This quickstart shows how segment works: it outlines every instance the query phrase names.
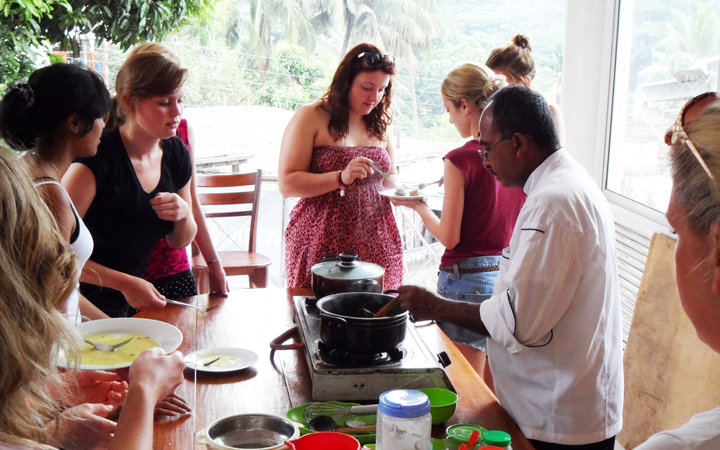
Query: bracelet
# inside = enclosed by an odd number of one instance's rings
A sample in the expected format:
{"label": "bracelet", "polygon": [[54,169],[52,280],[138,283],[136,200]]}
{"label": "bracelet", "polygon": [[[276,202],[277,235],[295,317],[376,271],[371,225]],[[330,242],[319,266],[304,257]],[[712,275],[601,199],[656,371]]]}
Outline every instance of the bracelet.
{"label": "bracelet", "polygon": [[342,177],[342,170],[337,171],[337,179],[339,187],[339,193],[342,198],[345,194],[345,190],[344,188],[348,186],[343,182]]}
{"label": "bracelet", "polygon": [[211,264],[219,263],[219,258],[215,258],[215,259],[208,261],[206,261],[206,264],[209,266]]}

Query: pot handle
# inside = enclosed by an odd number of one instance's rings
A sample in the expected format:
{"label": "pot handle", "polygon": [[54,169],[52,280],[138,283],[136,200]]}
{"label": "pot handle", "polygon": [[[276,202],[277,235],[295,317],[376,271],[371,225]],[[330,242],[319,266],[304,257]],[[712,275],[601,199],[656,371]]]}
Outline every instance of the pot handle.
{"label": "pot handle", "polygon": [[[330,326],[334,326],[340,329],[348,328],[348,322],[344,318],[328,315],[321,315],[321,321],[325,321],[326,324]],[[322,335],[321,338],[322,341]]]}
{"label": "pot handle", "polygon": [[196,435],[196,439],[197,443],[202,444],[209,446],[213,445],[209,438],[208,433],[208,428],[205,428],[205,429],[198,431]]}
{"label": "pot handle", "polygon": [[270,344],[270,348],[274,351],[279,350],[297,350],[305,348],[305,344],[302,342],[294,342],[290,344],[284,344],[282,343],[288,340],[295,335],[299,335],[299,329],[295,326],[287,330],[277,337],[272,340]]}

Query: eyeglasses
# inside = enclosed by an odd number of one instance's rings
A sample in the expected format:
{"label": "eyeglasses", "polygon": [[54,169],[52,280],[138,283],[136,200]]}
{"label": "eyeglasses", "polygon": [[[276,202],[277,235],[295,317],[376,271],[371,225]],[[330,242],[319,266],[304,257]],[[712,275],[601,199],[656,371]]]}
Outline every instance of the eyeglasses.
{"label": "eyeglasses", "polygon": [[480,157],[487,162],[490,152],[492,152],[496,146],[514,137],[515,133],[511,133],[513,134],[508,135],[500,140],[491,145],[487,146],[480,150],[479,151]]}
{"label": "eyeglasses", "polygon": [[[684,129],[686,123],[686,117],[690,114],[692,120],[692,116],[701,112],[707,106],[718,99],[716,92],[706,92],[691,99],[682,107],[678,116],[674,124],[665,132],[665,143],[668,145],[673,145],[679,142],[687,147],[711,180],[716,180],[704,159]],[[694,107],[696,111],[692,111]]]}
{"label": "eyeglasses", "polygon": [[372,67],[379,67],[382,63],[395,64],[395,57],[391,55],[387,54],[382,54],[378,52],[371,51],[369,52],[362,52],[358,54],[357,59],[364,59],[365,63]]}

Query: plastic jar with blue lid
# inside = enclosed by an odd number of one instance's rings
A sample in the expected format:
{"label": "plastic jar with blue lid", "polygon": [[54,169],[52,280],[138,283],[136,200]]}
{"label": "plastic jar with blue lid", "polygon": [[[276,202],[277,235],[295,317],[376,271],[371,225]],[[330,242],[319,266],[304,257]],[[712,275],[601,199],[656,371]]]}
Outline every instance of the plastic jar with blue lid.
{"label": "plastic jar with blue lid", "polygon": [[426,394],[418,390],[408,389],[395,389],[380,394],[377,421],[377,438],[376,442],[378,450],[415,450],[415,444],[418,440],[430,438],[431,428],[430,402]]}

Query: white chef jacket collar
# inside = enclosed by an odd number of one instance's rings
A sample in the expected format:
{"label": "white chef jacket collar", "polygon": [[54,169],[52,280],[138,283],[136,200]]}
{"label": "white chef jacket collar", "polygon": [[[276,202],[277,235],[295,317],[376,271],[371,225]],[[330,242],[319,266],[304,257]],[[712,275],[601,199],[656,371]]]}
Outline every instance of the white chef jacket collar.
{"label": "white chef jacket collar", "polygon": [[543,174],[556,165],[562,159],[568,158],[569,154],[565,148],[561,147],[549,156],[531,173],[523,187],[523,191],[527,196],[531,192],[537,183],[543,176]]}

